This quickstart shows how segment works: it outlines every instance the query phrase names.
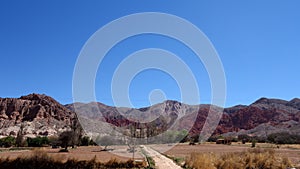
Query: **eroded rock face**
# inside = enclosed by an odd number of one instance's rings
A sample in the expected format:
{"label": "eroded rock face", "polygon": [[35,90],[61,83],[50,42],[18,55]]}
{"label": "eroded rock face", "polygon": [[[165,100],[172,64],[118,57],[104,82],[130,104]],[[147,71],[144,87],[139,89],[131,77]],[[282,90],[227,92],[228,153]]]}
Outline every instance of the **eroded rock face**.
{"label": "eroded rock face", "polygon": [[[172,123],[176,121],[175,129],[188,129],[191,135],[196,135],[201,133],[209,112],[216,115],[221,113],[222,117],[213,135],[228,133],[233,133],[237,135],[243,133],[258,135],[282,131],[299,132],[300,120],[300,103],[299,99],[294,99],[289,101],[274,99],[261,98],[249,106],[241,105],[223,109],[219,109],[214,106],[208,105],[198,105],[194,106],[188,105],[174,101],[169,101],[140,109],[126,108],[118,108],[109,106],[99,103],[93,103],[85,104],[79,103],[68,105],[66,106],[76,112],[81,116],[92,121],[103,121],[118,127],[131,125],[129,124],[132,123],[132,118],[127,118],[124,116],[131,114],[136,115],[138,111],[144,120],[148,118],[154,122],[156,126],[164,126],[160,123],[167,123],[167,127]],[[260,132],[263,130],[270,130],[266,132]],[[94,108],[92,108],[91,104],[95,104]],[[188,128],[191,124],[193,124],[192,128]],[[78,106],[76,110],[74,108],[74,106]],[[186,114],[182,118],[181,114]],[[149,122],[146,126],[151,124]],[[156,118],[151,118],[152,116]]]}
{"label": "eroded rock face", "polygon": [[297,133],[300,131],[299,125],[300,125],[300,105],[299,99],[295,99],[288,101],[277,99],[273,99],[261,98],[252,104],[248,106],[243,106],[228,108],[224,110],[223,117],[216,131],[219,134],[231,132],[237,134],[252,134],[260,136],[265,136],[267,132],[268,134],[283,131]]}
{"label": "eroded rock face", "polygon": [[12,135],[15,133],[17,133],[22,123],[25,124],[24,132],[28,136],[33,137],[38,135],[45,136],[57,135],[59,131],[62,131],[70,127],[72,121],[76,119],[76,114],[63,106],[52,98],[48,96],[44,95],[36,94],[30,94],[30,95],[19,97],[21,98],[0,98],[0,136],[5,136]]}

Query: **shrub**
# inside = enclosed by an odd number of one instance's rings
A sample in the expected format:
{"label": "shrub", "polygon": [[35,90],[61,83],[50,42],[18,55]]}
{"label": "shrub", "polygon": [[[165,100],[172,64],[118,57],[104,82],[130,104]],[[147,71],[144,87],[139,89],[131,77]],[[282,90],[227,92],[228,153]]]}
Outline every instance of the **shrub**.
{"label": "shrub", "polygon": [[90,144],[90,138],[87,136],[83,136],[85,137],[82,137],[80,142],[82,143],[79,145],[84,146],[89,146]]}
{"label": "shrub", "polygon": [[213,136],[209,137],[207,141],[210,142],[215,142],[219,139],[218,138],[217,136]]}
{"label": "shrub", "polygon": [[243,144],[247,142],[249,142],[253,139],[251,137],[245,134],[241,134],[243,135],[238,135],[238,140],[243,142]]}
{"label": "shrub", "polygon": [[254,138],[252,141],[252,145],[251,146],[252,148],[256,147],[256,142],[257,142]]}
{"label": "shrub", "polygon": [[67,149],[61,149],[58,151],[62,153],[65,152],[69,152],[69,150]]}
{"label": "shrub", "polygon": [[49,138],[48,136],[49,144],[50,146],[51,144],[52,148],[58,148],[60,145],[61,144],[58,138],[59,137],[54,136],[50,136]]}
{"label": "shrub", "polygon": [[267,140],[272,143],[279,144],[300,144],[300,135],[292,134],[291,134],[287,132],[282,132],[280,133],[275,133],[268,135]]}
{"label": "shrub", "polygon": [[2,147],[6,147],[7,148],[12,146],[15,145],[15,141],[16,141],[14,137],[10,136],[7,136],[7,137],[0,139],[0,146]]}
{"label": "shrub", "polygon": [[63,147],[66,151],[69,145],[70,146],[72,143],[72,139],[74,135],[74,132],[72,131],[66,131],[62,132],[59,136],[59,140],[61,147]]}
{"label": "shrub", "polygon": [[28,136],[27,141],[27,143],[29,147],[41,147],[45,145],[49,145],[50,142],[48,138],[46,137],[42,137],[38,136],[35,138],[29,138]]}

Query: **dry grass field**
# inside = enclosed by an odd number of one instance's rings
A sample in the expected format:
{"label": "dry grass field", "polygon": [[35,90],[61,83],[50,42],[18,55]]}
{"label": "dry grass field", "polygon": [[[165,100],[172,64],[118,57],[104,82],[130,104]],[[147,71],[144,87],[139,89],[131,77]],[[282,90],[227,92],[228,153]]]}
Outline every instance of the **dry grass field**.
{"label": "dry grass field", "polygon": [[[244,144],[234,143],[231,145],[223,145],[212,143],[203,143],[205,144],[190,145],[186,144],[170,145],[164,144],[148,145],[153,149],[174,159],[181,159],[181,163],[182,162],[197,158],[202,159],[206,159],[203,157],[209,157],[209,159],[220,159],[225,156],[231,155],[242,154],[248,152],[252,152],[251,144]],[[133,155],[127,151],[128,146],[113,146],[114,150],[112,152],[106,151],[101,151],[101,148],[98,146],[90,146],[88,147],[79,147],[75,149],[70,149],[68,153],[58,153],[59,149],[41,148],[46,154],[54,159],[63,162],[72,159],[83,161],[88,161],[94,159],[99,162],[107,162],[113,159],[124,162],[129,160]],[[282,145],[278,146],[273,144],[257,143],[256,147],[263,152],[267,152],[264,157],[268,157],[269,156],[268,152],[274,152],[276,157],[280,157],[281,160],[289,159],[290,162],[295,166],[300,167],[300,145]],[[18,150],[10,151],[7,149],[0,149],[0,158],[3,159],[9,158],[10,159],[15,159],[18,157],[27,157],[33,154],[37,150]],[[144,159],[141,153],[138,151],[135,155],[135,159],[143,160]]]}
{"label": "dry grass field", "polygon": [[[59,149],[53,149],[49,147],[42,148],[38,148],[41,150],[51,157],[52,157],[57,160],[65,161],[69,159],[84,160],[90,160],[96,157],[96,161],[101,162],[106,162],[112,159],[116,159],[119,161],[125,161],[129,160],[132,155],[132,154],[127,152],[125,148],[129,148],[125,146],[119,146],[112,153],[108,151],[101,151],[101,148],[98,146],[91,146],[87,147],[83,146],[75,149],[69,149],[69,153],[63,153],[59,152],[58,153]],[[14,159],[18,157],[24,157],[32,155],[32,154],[35,150],[22,150],[18,151],[16,150],[12,151],[8,151],[8,149],[2,149],[2,152],[0,152],[0,158],[7,158]],[[138,153],[136,153],[135,156],[136,159],[143,159],[143,157]]]}
{"label": "dry grass field", "polygon": [[[184,158],[184,159],[188,158],[194,153],[211,153],[216,155],[220,155],[234,153],[239,153],[247,151],[254,148],[251,148],[251,144],[244,144],[246,145],[235,143],[231,145],[221,145],[213,143],[206,143],[204,144],[195,145],[181,144],[177,145],[170,149],[170,145],[151,145],[152,148],[162,153],[171,157],[178,158]],[[282,145],[277,148],[277,145],[271,144],[257,143],[257,147],[261,149],[271,150],[275,150],[274,151],[278,157],[287,158],[296,166],[300,166],[300,146],[298,145]]]}

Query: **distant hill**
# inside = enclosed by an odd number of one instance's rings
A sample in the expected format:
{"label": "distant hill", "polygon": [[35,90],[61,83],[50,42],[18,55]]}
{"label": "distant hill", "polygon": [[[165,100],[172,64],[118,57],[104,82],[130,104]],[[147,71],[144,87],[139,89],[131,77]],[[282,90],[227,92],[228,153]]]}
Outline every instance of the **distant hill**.
{"label": "distant hill", "polygon": [[222,120],[221,120],[217,130],[220,133],[226,133],[235,135],[242,134],[252,134],[260,136],[265,136],[272,133],[284,131],[294,133],[300,133],[300,99],[295,98],[290,101],[288,101],[277,99],[273,99],[261,98],[249,106],[235,107],[225,109]]}
{"label": "distant hill", "polygon": [[133,126],[137,128],[153,128],[152,134],[158,134],[168,129],[177,130],[190,129],[190,135],[196,135],[200,133],[205,123],[209,110],[212,112],[213,116],[211,116],[209,121],[218,120],[217,114],[221,114],[221,119],[213,133],[216,135],[221,134],[228,135],[251,134],[259,136],[264,136],[275,132],[286,131],[293,133],[300,133],[300,99],[296,98],[290,101],[275,99],[262,98],[249,105],[239,105],[232,107],[223,109],[212,105],[189,105],[174,101],[169,100],[152,106],[139,109],[129,108],[119,108],[105,105],[101,103],[94,102],[86,104],[82,103],[77,103],[69,104],[64,106],[59,103],[49,96],[37,94],[31,94],[17,98],[0,98],[0,136],[16,135],[22,122],[26,125],[25,132],[28,137],[33,137],[38,135],[45,136],[57,135],[70,127],[72,122],[78,118],[88,133],[92,135],[99,133],[111,132],[112,128],[129,129]]}
{"label": "distant hill", "polygon": [[[104,121],[118,127],[127,126],[131,124],[130,119],[133,119],[138,116],[138,119],[144,119],[145,122],[152,122],[144,125],[151,125],[155,124],[158,128],[158,130],[163,130],[164,127],[168,128],[172,127],[176,130],[183,129],[190,129],[190,135],[198,135],[201,131],[208,115],[209,109],[214,114],[222,113],[222,117],[216,129],[213,134],[216,135],[222,134],[235,136],[242,134],[251,134],[259,136],[265,136],[272,133],[284,131],[295,133],[300,133],[300,99],[296,98],[290,101],[284,101],[286,100],[261,98],[249,106],[243,105],[239,105],[232,107],[223,109],[210,105],[189,105],[174,101],[169,100],[162,103],[140,109],[124,108],[119,108],[107,106],[101,103],[93,103],[85,104],[79,103],[67,105],[70,110],[79,112],[78,113],[83,117],[91,122],[95,120]],[[92,106],[93,104],[97,104],[97,106]],[[223,113],[218,111],[223,110]],[[77,109],[75,111],[74,105]]]}

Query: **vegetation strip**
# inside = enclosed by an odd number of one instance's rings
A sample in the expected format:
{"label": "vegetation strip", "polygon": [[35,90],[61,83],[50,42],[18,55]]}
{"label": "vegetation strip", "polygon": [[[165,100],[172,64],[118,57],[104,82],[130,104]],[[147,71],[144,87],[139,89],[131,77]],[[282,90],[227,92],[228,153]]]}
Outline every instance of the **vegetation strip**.
{"label": "vegetation strip", "polygon": [[155,162],[151,156],[149,156],[147,152],[143,149],[141,151],[142,153],[145,157],[147,161],[148,165],[147,169],[155,169]]}

